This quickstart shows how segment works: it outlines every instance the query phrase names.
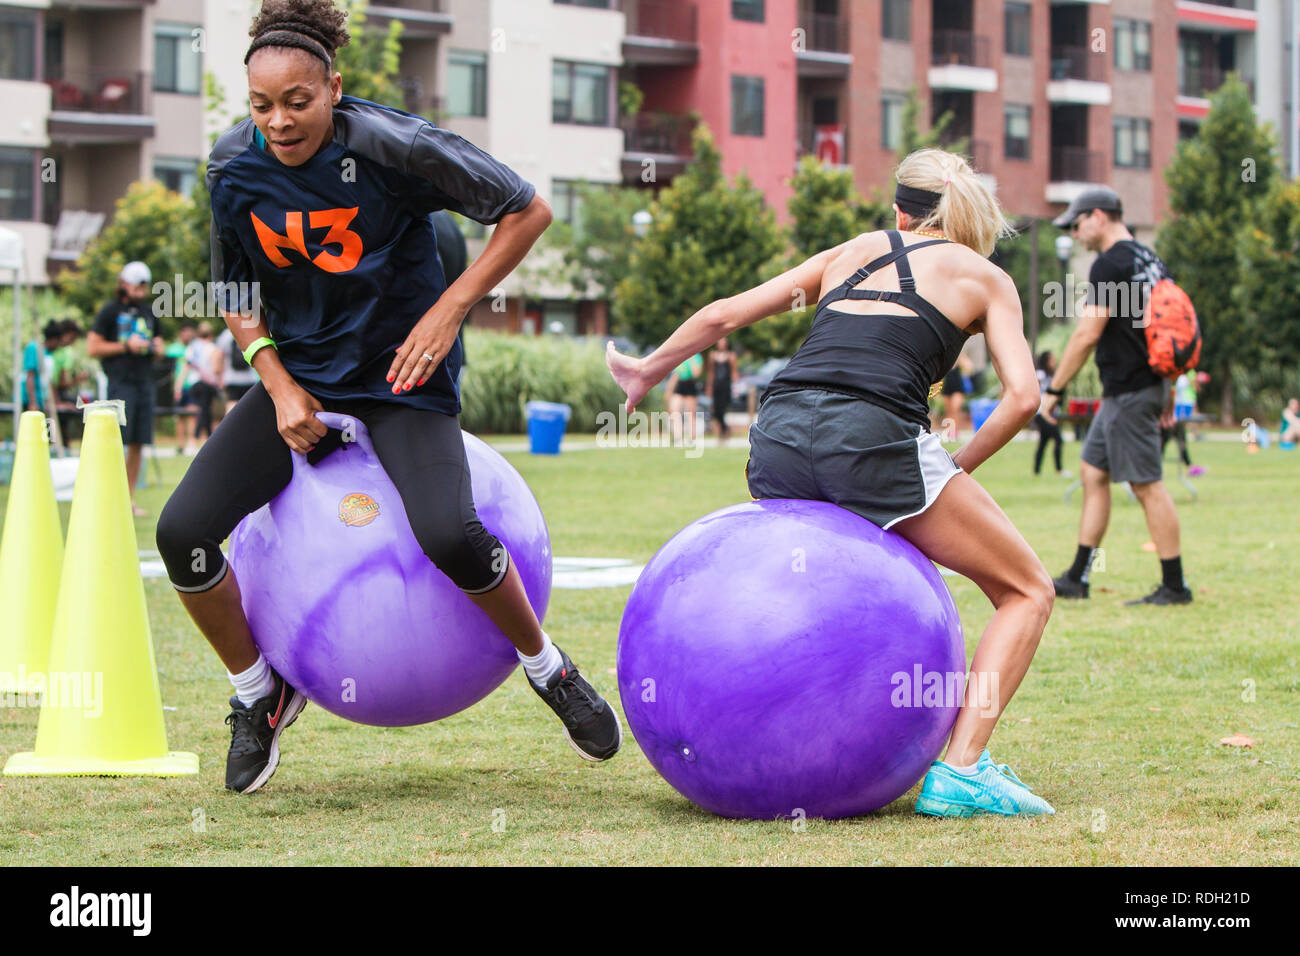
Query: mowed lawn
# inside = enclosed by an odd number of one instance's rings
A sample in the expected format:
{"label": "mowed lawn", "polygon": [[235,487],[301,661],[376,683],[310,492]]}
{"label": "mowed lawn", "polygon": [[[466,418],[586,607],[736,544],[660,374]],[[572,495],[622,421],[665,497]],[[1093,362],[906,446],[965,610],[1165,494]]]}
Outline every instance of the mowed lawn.
{"label": "mowed lawn", "polygon": [[[243,798],[223,790],[228,681],[165,580],[145,581],[171,748],[199,753],[201,774],[182,779],[0,779],[0,859],[19,864],[926,864],[1300,864],[1300,653],[1295,582],[1300,454],[1271,449],[1249,456],[1239,442],[1194,442],[1191,453],[1210,472],[1198,480],[1199,502],[1171,481],[1183,524],[1184,560],[1197,603],[1188,608],[1124,608],[1122,601],[1148,592],[1159,576],[1139,507],[1118,488],[1103,570],[1096,573],[1090,602],[1058,604],[1030,673],[993,739],[992,752],[1058,808],[1053,818],[936,820],[913,815],[914,791],[873,816],[845,821],[729,821],[696,809],[660,779],[628,734],[623,752],[606,765],[586,765],[566,745],[557,722],[516,673],[500,690],[469,711],[432,725],[396,730],[353,725],[312,706],[285,736],[280,770],[263,791]],[[540,457],[509,453],[545,509],[556,555],[648,559],[676,530],[705,513],[748,498],[743,476],[746,451],[738,445],[689,458],[679,449],[609,449]],[[1064,503],[1062,478],[1030,476],[1031,443],[1009,446],[977,473],[1055,574],[1073,557],[1080,498]],[[619,620],[631,588],[553,591],[545,627],[616,704],[615,654]],[[35,743],[37,711],[0,708],[0,760]],[[949,578],[972,650],[992,611],[982,593],[965,579]],[[141,502],[156,516],[186,461],[162,461],[166,485],[142,491]],[[136,522],[141,549],[154,548],[152,519]],[[1219,740],[1239,732],[1254,740],[1252,748],[1225,746]],[[1079,444],[1068,444],[1065,466],[1077,472]]]}

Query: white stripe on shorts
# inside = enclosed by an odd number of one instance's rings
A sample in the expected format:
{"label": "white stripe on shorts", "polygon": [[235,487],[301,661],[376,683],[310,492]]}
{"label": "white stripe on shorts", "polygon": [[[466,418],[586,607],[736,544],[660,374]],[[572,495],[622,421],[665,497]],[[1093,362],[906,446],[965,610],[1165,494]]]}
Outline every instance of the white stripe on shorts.
{"label": "white stripe on shorts", "polygon": [[899,521],[921,514],[932,505],[949,480],[961,470],[955,463],[936,435],[918,425],[919,432],[916,439],[918,460],[920,465],[923,480],[925,500],[921,508],[911,514],[898,516],[882,527],[887,530]]}

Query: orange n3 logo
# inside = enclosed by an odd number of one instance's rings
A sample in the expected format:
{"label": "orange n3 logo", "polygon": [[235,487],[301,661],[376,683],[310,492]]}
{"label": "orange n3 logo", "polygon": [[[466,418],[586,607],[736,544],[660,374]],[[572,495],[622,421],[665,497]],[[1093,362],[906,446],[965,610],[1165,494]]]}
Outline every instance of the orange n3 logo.
{"label": "orange n3 logo", "polygon": [[322,246],[336,244],[342,250],[337,254],[322,251],[313,258],[309,254],[305,244],[302,212],[288,210],[285,214],[285,235],[280,235],[268,226],[254,213],[249,213],[263,251],[274,265],[281,268],[291,266],[291,261],[279,250],[293,249],[324,271],[335,273],[347,272],[355,267],[363,252],[363,243],[360,235],[347,228],[358,212],[358,207],[310,211],[309,216],[309,227],[313,229],[328,227],[328,233],[319,241]]}

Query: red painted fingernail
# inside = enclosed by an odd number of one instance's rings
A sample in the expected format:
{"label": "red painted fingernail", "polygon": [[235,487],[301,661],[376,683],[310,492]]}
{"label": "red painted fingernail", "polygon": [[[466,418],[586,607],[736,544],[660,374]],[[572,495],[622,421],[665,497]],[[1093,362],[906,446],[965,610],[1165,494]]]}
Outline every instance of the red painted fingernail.
{"label": "red painted fingernail", "polygon": [[392,373],[387,376],[387,381],[391,383],[392,382],[393,382],[395,377]]}
{"label": "red painted fingernail", "polygon": [[417,384],[417,386],[423,386],[423,385],[427,380],[427,378],[420,380]]}
{"label": "red painted fingernail", "polygon": [[411,387],[411,382],[410,384],[409,382],[404,385],[403,390],[409,390]]}

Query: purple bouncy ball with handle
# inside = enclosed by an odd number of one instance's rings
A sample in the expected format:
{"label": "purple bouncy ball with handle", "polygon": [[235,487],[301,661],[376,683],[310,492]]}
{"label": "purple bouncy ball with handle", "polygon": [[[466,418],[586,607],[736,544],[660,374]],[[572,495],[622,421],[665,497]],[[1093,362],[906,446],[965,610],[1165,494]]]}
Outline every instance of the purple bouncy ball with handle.
{"label": "purple bouncy ball with handle", "polygon": [[[400,496],[381,465],[363,423],[349,416],[319,411],[318,418],[350,439],[313,466],[295,451],[292,482],[267,505],[247,516],[231,535],[229,560],[238,577],[244,608],[257,646],[275,669],[316,704],[348,720],[380,726],[403,726],[435,721],[465,709],[488,695],[508,677],[519,662],[514,647],[494,623],[423,553],[412,532]],[[521,476],[501,455],[473,436],[462,432],[470,468],[473,497],[481,524],[500,539],[519,571],[529,600],[540,622],[549,602],[552,566],[548,532],[539,505]],[[456,489],[429,488],[430,495],[456,495]]]}
{"label": "purple bouncy ball with handle", "polygon": [[955,604],[933,564],[905,540],[836,505],[818,501],[764,500],[729,507],[695,521],[666,543],[643,570],[627,603],[619,634],[617,669],[623,708],[637,742],[657,771],[688,800],[720,816],[758,819],[856,816],[884,807],[912,787],[941,752],[962,702],[966,650]]}

